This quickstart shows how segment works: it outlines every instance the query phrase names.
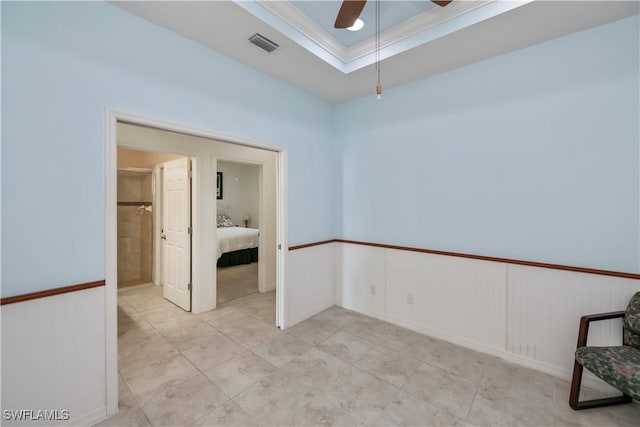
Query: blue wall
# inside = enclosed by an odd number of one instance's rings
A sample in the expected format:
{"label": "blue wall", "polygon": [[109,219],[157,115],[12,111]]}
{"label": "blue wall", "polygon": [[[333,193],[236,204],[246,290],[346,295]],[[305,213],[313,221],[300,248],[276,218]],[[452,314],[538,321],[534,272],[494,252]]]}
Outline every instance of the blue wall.
{"label": "blue wall", "polygon": [[335,130],[342,167],[342,237],[350,239],[543,262],[640,273],[639,41],[639,21],[637,16],[507,54],[387,91],[379,102],[372,95],[340,105],[335,110]]}
{"label": "blue wall", "polygon": [[335,237],[632,272],[640,272],[640,193],[638,16],[478,63],[385,92],[381,102],[370,96],[333,107],[321,100],[105,3],[2,3],[2,297],[104,277],[104,122],[107,107],[285,147],[289,149],[289,238],[292,245]]}
{"label": "blue wall", "polygon": [[289,244],[297,244],[334,238],[339,215],[335,210],[336,171],[332,171],[333,141],[331,106],[326,102],[245,66],[108,4],[91,2],[22,3],[2,2],[2,297],[104,278],[105,174],[105,109],[111,108],[288,148],[289,155]]}

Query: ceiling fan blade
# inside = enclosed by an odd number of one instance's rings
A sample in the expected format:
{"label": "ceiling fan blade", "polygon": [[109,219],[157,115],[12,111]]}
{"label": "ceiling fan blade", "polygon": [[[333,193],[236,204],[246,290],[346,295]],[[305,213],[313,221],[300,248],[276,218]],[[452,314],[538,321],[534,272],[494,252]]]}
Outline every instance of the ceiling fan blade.
{"label": "ceiling fan blade", "polygon": [[366,3],[366,0],[344,0],[339,11],[335,22],[334,27],[339,29],[352,27],[360,15]]}
{"label": "ceiling fan blade", "polygon": [[454,0],[433,0],[431,1],[439,6],[444,7],[446,6]]}

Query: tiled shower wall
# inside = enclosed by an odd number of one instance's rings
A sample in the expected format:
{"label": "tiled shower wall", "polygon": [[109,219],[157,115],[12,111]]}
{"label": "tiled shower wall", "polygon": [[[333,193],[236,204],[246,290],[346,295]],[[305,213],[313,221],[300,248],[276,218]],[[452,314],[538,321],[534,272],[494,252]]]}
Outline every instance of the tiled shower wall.
{"label": "tiled shower wall", "polygon": [[[153,256],[153,213],[139,208],[144,202],[152,202],[152,176],[151,172],[118,171],[118,283],[119,287],[151,282],[152,278]],[[120,202],[140,203],[140,205],[122,206]]]}

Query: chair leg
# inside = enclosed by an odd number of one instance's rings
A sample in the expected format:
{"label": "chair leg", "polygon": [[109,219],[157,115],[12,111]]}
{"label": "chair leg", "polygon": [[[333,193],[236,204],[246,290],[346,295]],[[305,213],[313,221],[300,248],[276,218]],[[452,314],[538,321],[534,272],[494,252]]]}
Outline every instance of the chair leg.
{"label": "chair leg", "polygon": [[579,410],[579,397],[581,385],[582,376],[583,372],[583,366],[576,361],[574,361],[574,365],[570,392],[570,396],[569,403],[571,408],[575,410]]}
{"label": "chair leg", "polygon": [[605,406],[609,406],[629,403],[633,402],[631,396],[624,394],[621,396],[609,398],[589,400],[580,402],[579,397],[583,371],[584,367],[575,360],[569,401],[570,407],[575,410],[579,410]]}

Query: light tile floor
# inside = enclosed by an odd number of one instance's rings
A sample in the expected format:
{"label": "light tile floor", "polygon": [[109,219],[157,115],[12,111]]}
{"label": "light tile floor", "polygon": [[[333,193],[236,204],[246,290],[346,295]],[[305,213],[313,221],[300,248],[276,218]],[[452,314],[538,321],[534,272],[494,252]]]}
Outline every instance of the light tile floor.
{"label": "light tile floor", "polygon": [[340,308],[334,307],[284,332],[275,328],[275,293],[253,295],[235,300],[211,312],[195,315],[182,311],[163,299],[160,288],[149,285],[119,292],[119,325],[120,413],[98,425],[103,426],[243,426],[247,425],[428,426],[434,425],[479,426],[640,426],[640,404],[634,404],[574,412],[567,405],[569,389],[567,382]]}
{"label": "light tile floor", "polygon": [[253,294],[258,293],[258,262],[253,263],[228,267],[223,267],[217,268],[217,300],[218,304],[223,304],[238,298],[244,297]]}

